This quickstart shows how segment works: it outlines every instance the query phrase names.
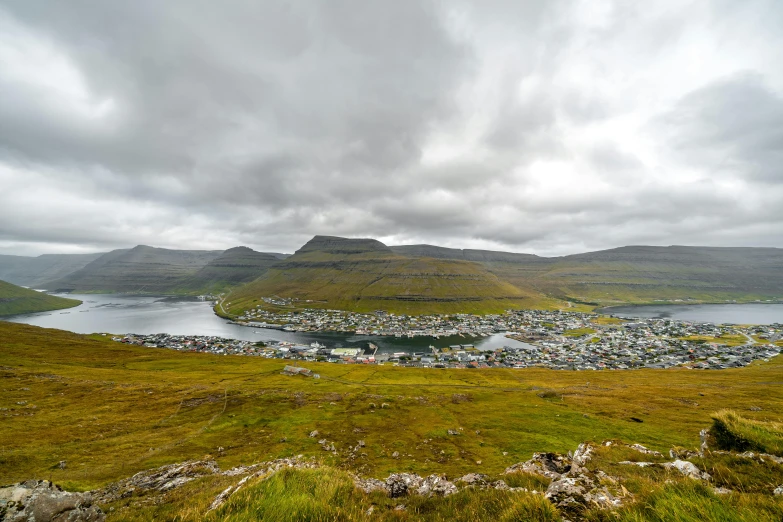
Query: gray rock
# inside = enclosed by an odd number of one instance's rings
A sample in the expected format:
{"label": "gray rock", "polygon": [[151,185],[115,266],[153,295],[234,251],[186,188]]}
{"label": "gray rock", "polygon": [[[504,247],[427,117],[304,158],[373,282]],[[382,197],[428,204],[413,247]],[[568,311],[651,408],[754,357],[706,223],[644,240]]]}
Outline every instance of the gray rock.
{"label": "gray rock", "polygon": [[139,472],[131,477],[109,485],[102,489],[94,492],[96,502],[103,503],[111,502],[121,498],[126,498],[137,492],[146,492],[150,491],[163,492],[171,490],[199,477],[220,473],[220,469],[214,459],[204,461],[192,461],[164,466],[156,469]]}
{"label": "gray rock", "polygon": [[385,482],[377,479],[360,477],[356,476],[354,480],[355,487],[361,490],[366,493],[370,493],[374,491],[383,491],[388,492],[387,486]]}
{"label": "gray rock", "polygon": [[309,433],[309,438],[314,438],[318,436],[319,434],[320,433],[316,430],[314,430]]}
{"label": "gray rock", "polygon": [[456,478],[456,482],[465,484],[468,486],[485,486],[488,482],[489,477],[487,475],[476,473],[469,473],[457,479]]}
{"label": "gray rock", "polygon": [[417,494],[424,496],[447,496],[457,492],[457,487],[451,482],[447,480],[442,476],[433,474],[423,479],[416,491]]}
{"label": "gray rock", "polygon": [[783,485],[779,485],[773,492],[773,494],[776,496],[783,496]]}
{"label": "gray rock", "polygon": [[421,486],[423,478],[415,474],[403,473],[397,473],[389,476],[385,481],[388,493],[391,498],[396,498],[404,496],[408,494],[409,490],[416,490]]}
{"label": "gray rock", "polygon": [[106,519],[104,513],[96,506],[92,505],[93,499],[91,493],[77,493],[67,492],[47,481],[28,481],[0,488],[0,520],[12,522],[102,522]]}
{"label": "gray rock", "polygon": [[563,474],[568,473],[571,469],[571,460],[566,456],[554,453],[534,453],[533,458],[525,462],[515,464],[507,468],[503,473],[506,474],[517,472],[521,472],[537,474],[553,480],[559,479]]}
{"label": "gray rock", "polygon": [[664,463],[663,467],[667,469],[676,469],[683,475],[690,478],[701,480],[711,480],[711,476],[705,472],[703,472],[691,462],[682,460],[674,460],[676,461]]}

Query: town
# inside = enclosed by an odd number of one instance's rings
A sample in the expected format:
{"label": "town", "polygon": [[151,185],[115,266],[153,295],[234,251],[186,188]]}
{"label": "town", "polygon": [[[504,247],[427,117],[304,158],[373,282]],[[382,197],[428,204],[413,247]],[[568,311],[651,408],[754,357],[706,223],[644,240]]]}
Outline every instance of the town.
{"label": "town", "polygon": [[[333,310],[305,309],[300,311],[280,313],[258,310],[251,315],[245,315],[238,324],[260,328],[272,328],[297,332],[348,332],[365,335],[407,337],[429,336],[433,343],[427,350],[378,353],[378,348],[371,341],[362,347],[327,347],[318,343],[302,344],[281,341],[255,342],[207,336],[191,336],[160,334],[114,337],[114,341],[145,346],[224,355],[242,355],[305,361],[317,361],[351,364],[390,364],[409,367],[442,368],[483,368],[494,367],[515,368],[538,367],[572,370],[587,370],[685,367],[693,369],[720,369],[741,367],[760,359],[768,359],[780,353],[783,342],[783,324],[756,326],[722,325],[661,319],[629,320],[589,313],[539,310],[509,311],[503,314],[483,315],[458,314],[418,316],[399,315],[378,311],[370,315]],[[514,342],[506,346],[483,350],[471,343],[499,332]],[[463,336],[465,343],[437,346],[440,337]]]}

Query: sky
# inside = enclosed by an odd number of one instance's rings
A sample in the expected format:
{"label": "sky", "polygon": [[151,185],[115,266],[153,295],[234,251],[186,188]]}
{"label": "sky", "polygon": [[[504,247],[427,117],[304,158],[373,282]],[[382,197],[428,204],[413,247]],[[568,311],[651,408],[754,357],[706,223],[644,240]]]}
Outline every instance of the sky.
{"label": "sky", "polygon": [[0,254],[30,255],[105,251],[142,244],[168,248],[223,249],[244,244],[260,251],[292,252],[316,234],[376,238],[388,244],[427,243],[450,247],[516,251],[552,256],[631,245],[783,246],[783,3],[778,0],[655,1],[502,0],[286,1],[126,0],[117,2],[0,0]]}

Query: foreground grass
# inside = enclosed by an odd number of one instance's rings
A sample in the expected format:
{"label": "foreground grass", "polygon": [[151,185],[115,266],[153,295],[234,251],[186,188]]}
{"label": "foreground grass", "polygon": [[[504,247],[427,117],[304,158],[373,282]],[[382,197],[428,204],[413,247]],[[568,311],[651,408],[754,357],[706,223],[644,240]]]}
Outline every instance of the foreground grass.
{"label": "foreground grass", "polygon": [[783,456],[783,423],[748,419],[731,410],[721,410],[713,415],[714,426],[711,432],[717,443],[719,448],[727,450],[744,451],[755,451]]}

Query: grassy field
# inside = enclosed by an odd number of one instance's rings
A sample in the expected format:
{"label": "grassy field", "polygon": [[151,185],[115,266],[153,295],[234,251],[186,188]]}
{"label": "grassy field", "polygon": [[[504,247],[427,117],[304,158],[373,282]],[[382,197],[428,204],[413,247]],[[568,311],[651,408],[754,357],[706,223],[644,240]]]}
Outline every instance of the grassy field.
{"label": "grassy field", "polygon": [[[711,424],[711,413],[728,407],[741,411],[751,419],[780,422],[783,409],[783,361],[779,358],[737,370],[697,371],[679,369],[606,372],[570,372],[547,370],[441,370],[352,365],[310,364],[322,377],[317,380],[280,375],[284,361],[234,356],[223,357],[126,346],[104,340],[10,323],[0,323],[0,384],[0,482],[51,477],[74,488],[88,489],[146,468],[216,453],[218,446],[226,449],[217,459],[223,467],[299,454],[320,456],[327,463],[382,477],[395,470],[454,475],[474,470],[495,474],[511,464],[529,458],[533,451],[569,451],[583,441],[616,438],[645,444],[665,452],[671,445],[697,447],[699,430]],[[361,438],[367,442],[367,456],[349,461],[341,451]],[[339,454],[324,453],[308,433],[314,429],[337,446]],[[69,462],[65,470],[56,469],[60,460]]]}
{"label": "grassy field", "polygon": [[4,281],[0,281],[0,316],[4,316],[64,309],[74,307],[79,305],[81,301],[53,296],[43,293],[13,285]]}

